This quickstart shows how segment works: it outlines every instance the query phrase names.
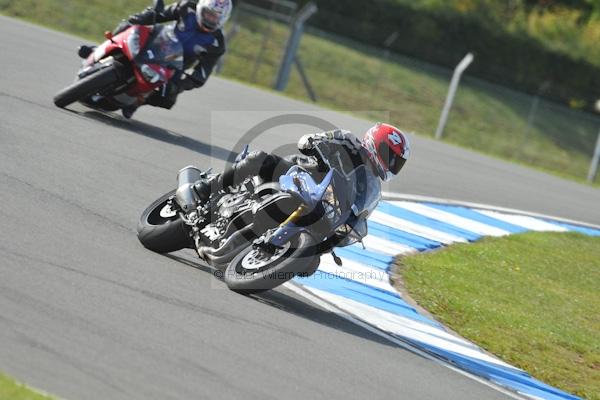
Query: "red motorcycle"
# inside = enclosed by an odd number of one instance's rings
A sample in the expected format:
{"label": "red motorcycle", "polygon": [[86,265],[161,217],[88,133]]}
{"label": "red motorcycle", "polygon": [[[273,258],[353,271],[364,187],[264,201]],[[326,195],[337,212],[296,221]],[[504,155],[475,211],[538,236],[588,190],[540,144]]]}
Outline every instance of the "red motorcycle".
{"label": "red motorcycle", "polygon": [[[184,67],[183,48],[175,33],[175,23],[171,24],[148,26],[134,25],[113,37],[109,31],[104,36],[108,39],[95,49],[83,63],[75,82],[55,95],[54,100],[55,105],[62,108],[79,101],[88,106],[106,111],[114,111],[127,106],[143,104],[145,99],[156,90],[167,83],[177,72],[181,72]],[[155,1],[155,12],[159,13],[163,6],[161,1]]]}

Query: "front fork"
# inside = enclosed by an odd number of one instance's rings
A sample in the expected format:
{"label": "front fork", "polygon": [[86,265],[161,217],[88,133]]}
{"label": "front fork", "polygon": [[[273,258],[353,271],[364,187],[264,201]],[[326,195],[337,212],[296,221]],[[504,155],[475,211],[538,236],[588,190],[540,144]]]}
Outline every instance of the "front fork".
{"label": "front fork", "polygon": [[297,221],[304,216],[305,211],[307,210],[307,206],[301,204],[291,215],[274,230],[258,238],[254,243],[254,247],[260,248],[268,252],[273,252],[282,247],[293,238],[306,228],[296,225]]}
{"label": "front fork", "polygon": [[[301,205],[270,235],[266,238],[262,237],[255,241],[255,246],[274,253],[279,248],[280,248],[299,233],[307,230],[303,227],[298,226],[294,223],[304,216],[307,206]],[[342,261],[335,253],[334,248],[339,242],[335,234],[318,245],[318,253],[325,253],[330,252],[335,262],[338,266],[342,266]]]}
{"label": "front fork", "polygon": [[292,224],[298,220],[302,215],[306,209],[306,206],[302,205],[300,205],[285,221],[280,224],[280,228],[285,226],[289,224]]}

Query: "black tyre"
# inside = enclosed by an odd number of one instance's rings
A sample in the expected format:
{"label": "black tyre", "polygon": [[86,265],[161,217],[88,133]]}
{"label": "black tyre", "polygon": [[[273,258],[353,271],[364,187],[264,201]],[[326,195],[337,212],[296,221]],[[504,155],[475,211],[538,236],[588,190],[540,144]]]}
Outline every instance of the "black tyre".
{"label": "black tyre", "polygon": [[314,240],[309,234],[301,233],[273,256],[266,259],[260,259],[260,254],[250,246],[238,254],[229,264],[224,275],[224,281],[231,290],[244,294],[258,293],[275,288],[296,276],[302,274],[314,272],[320,263],[320,255],[316,254],[316,244]]}
{"label": "black tyre", "polygon": [[82,79],[75,82],[71,85],[57,93],[54,98],[55,105],[59,107],[64,108],[73,103],[84,99],[96,93],[100,90],[119,81],[119,77],[116,69],[114,66],[110,66]]}
{"label": "black tyre", "polygon": [[167,253],[176,251],[185,248],[194,248],[193,243],[187,226],[177,213],[172,212],[167,204],[168,199],[176,192],[171,191],[158,199],[149,206],[142,214],[137,228],[138,238],[143,246],[152,251],[159,253]]}

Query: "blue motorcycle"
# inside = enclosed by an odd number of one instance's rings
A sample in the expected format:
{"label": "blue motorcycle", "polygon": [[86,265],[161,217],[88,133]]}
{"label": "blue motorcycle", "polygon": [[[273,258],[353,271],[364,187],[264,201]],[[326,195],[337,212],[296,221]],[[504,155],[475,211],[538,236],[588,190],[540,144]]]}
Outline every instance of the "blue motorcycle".
{"label": "blue motorcycle", "polygon": [[[318,269],[321,254],[331,253],[338,264],[342,262],[335,254],[334,249],[360,242],[367,233],[366,220],[380,199],[380,182],[371,170],[362,166],[352,171],[344,172],[341,165],[332,165],[327,161],[328,171],[318,183],[308,171],[299,166],[294,166],[276,182],[263,182],[258,176],[250,177],[234,188],[212,194],[207,201],[201,201],[194,188],[197,181],[214,179],[215,175],[192,166],[182,169],[178,175],[178,188],[159,198],[143,212],[138,227],[138,238],[145,247],[156,252],[165,253],[187,248],[193,248],[203,260],[220,271],[224,281],[231,290],[247,294],[273,289],[296,276],[309,276]],[[238,158],[247,154],[247,150]]]}

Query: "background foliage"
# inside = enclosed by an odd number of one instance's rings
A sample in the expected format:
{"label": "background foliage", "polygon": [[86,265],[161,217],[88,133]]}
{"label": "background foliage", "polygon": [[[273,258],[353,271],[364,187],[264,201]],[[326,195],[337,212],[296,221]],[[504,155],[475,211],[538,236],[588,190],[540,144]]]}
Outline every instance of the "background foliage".
{"label": "background foliage", "polygon": [[[407,0],[375,0],[369,3],[332,0],[318,0],[320,11],[310,22],[319,28],[377,46],[382,46],[388,36],[397,31],[401,35],[391,46],[391,50],[442,66],[453,67],[470,50],[478,57],[469,72],[481,78],[533,94],[540,92],[542,96],[578,108],[592,109],[600,94],[600,0],[546,0],[424,0],[416,2]],[[545,82],[552,83],[546,90],[541,90]]]}

